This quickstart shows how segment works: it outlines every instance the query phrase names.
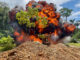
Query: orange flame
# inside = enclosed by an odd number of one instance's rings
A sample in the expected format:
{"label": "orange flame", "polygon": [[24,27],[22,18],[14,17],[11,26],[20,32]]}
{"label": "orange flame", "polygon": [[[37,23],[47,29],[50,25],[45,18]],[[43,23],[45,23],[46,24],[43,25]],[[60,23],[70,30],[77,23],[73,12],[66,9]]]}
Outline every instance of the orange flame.
{"label": "orange flame", "polygon": [[37,36],[31,35],[30,38],[32,40],[35,42],[43,43],[41,42],[43,41],[38,38],[35,37]]}
{"label": "orange flame", "polygon": [[58,36],[58,33],[56,29],[54,32],[54,36]]}
{"label": "orange flame", "polygon": [[23,39],[23,35],[20,35],[20,36],[16,38],[18,42],[23,42],[24,40]]}
{"label": "orange flame", "polygon": [[19,36],[20,34],[20,32],[19,34],[16,30],[14,33],[14,36]]}
{"label": "orange flame", "polygon": [[58,26],[59,21],[55,18],[54,19],[50,19],[50,22],[48,23],[52,23],[56,26]]}
{"label": "orange flame", "polygon": [[32,3],[36,2],[33,0],[31,1],[27,4],[27,6],[32,7]]}
{"label": "orange flame", "polygon": [[[41,8],[40,12],[38,14],[39,17],[44,18],[44,17],[47,17],[47,20],[48,20],[48,26],[49,26],[49,24],[51,24],[52,23],[57,29],[54,29],[54,32],[52,32],[47,34],[47,33],[45,33],[46,36],[50,34],[50,35],[53,34],[54,35],[54,37],[56,37],[59,36],[60,34],[62,34],[62,31],[61,28],[59,27],[60,13],[59,13],[55,11],[56,10],[55,8],[54,5],[46,3],[45,1],[39,1],[37,5],[36,8]],[[28,36],[22,29],[20,34],[20,33],[16,31],[14,32],[14,36],[16,36],[16,38],[19,42],[23,42],[29,40],[30,39],[30,40],[35,42],[43,43],[43,41],[35,35],[33,34],[34,32],[33,30],[30,30],[31,35]],[[42,24],[42,20],[39,20],[35,22],[35,24],[38,29],[38,31],[39,33],[42,33],[44,29],[44,31],[45,31],[43,24]],[[74,25],[71,25],[67,23],[64,24],[65,29],[67,32],[73,32],[76,27]],[[32,7],[33,3],[35,3],[35,1],[34,0],[30,1],[26,6],[28,6],[28,7]],[[50,43],[55,43],[56,44],[57,42],[56,42],[58,39],[54,39],[52,40],[50,38],[47,39],[50,41]],[[56,41],[53,41],[53,40],[56,40]],[[27,39],[27,38],[29,38]],[[59,27],[59,28],[58,27]],[[52,29],[53,29],[53,28]],[[50,30],[51,31],[51,30]]]}
{"label": "orange flame", "polygon": [[64,26],[67,32],[73,32],[74,31],[76,27],[72,24],[71,25],[67,23],[65,23]]}

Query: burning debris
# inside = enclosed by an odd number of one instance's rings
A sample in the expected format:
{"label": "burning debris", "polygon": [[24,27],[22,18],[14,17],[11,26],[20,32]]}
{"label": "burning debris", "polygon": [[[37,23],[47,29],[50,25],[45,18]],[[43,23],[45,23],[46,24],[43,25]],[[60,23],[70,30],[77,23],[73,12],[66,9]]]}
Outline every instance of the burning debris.
{"label": "burning debris", "polygon": [[70,35],[73,31],[74,33],[75,27],[73,24],[63,23],[60,21],[60,13],[57,12],[55,7],[53,3],[48,4],[46,1],[39,1],[37,2],[33,0],[29,2],[26,6],[26,10],[24,11],[23,9],[19,10],[17,8],[19,7],[15,7],[12,11],[11,10],[9,14],[10,14],[11,23],[13,26],[15,30],[14,35],[16,41],[17,39],[17,41],[22,43],[23,42],[28,41],[26,40],[42,43],[44,44],[57,43],[60,39],[65,38],[63,37]]}

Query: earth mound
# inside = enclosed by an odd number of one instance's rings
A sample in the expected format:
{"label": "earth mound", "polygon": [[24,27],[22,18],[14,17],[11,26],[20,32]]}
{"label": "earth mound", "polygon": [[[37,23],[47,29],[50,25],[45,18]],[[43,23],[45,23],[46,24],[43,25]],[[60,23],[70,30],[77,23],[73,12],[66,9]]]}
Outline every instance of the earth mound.
{"label": "earth mound", "polygon": [[1,53],[0,54],[0,60],[80,60],[80,48],[78,48],[66,46],[65,45],[60,43],[58,44],[49,46],[37,43],[33,42],[26,42],[22,44],[16,48],[12,49],[12,50]]}

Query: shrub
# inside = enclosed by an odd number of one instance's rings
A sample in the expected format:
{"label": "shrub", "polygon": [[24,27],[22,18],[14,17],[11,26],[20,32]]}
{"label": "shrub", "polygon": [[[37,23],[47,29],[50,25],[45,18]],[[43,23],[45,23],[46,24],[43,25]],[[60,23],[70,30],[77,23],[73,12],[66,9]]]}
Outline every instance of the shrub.
{"label": "shrub", "polygon": [[16,45],[16,44],[13,43],[14,41],[12,37],[8,36],[9,37],[2,37],[0,40],[0,51],[4,51],[9,50],[17,46]]}
{"label": "shrub", "polygon": [[80,31],[76,32],[72,37],[71,43],[72,42],[80,42]]}

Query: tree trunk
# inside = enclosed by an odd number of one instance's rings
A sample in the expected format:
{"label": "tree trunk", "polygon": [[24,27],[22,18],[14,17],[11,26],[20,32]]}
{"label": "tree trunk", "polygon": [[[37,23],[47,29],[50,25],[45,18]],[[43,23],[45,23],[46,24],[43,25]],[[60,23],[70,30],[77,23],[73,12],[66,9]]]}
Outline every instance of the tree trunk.
{"label": "tree trunk", "polygon": [[2,29],[4,29],[4,15],[2,15]]}
{"label": "tree trunk", "polygon": [[66,17],[66,23],[67,21],[67,15]]}
{"label": "tree trunk", "polygon": [[3,29],[5,29],[5,25],[4,27],[5,23],[4,25],[5,18],[4,20],[5,13],[5,9],[4,7],[3,14],[4,12],[2,19],[3,17]]}
{"label": "tree trunk", "polygon": [[78,25],[77,27],[77,33],[78,31]]}

